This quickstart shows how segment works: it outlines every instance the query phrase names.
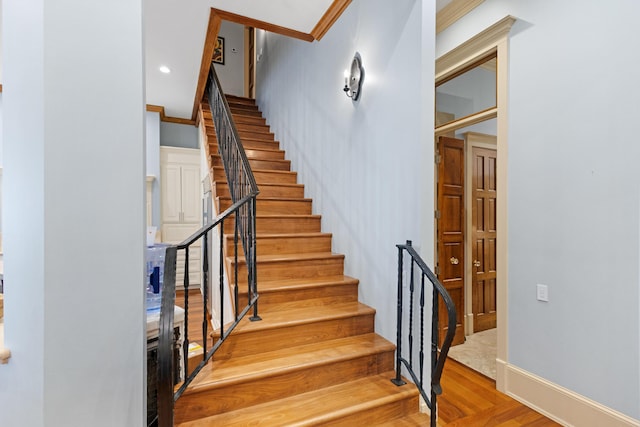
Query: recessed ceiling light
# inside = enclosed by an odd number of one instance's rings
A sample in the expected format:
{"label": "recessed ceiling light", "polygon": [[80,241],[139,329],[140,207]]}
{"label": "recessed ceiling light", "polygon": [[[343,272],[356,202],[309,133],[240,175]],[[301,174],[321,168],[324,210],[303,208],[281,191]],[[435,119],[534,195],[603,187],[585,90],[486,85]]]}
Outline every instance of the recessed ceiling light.
{"label": "recessed ceiling light", "polygon": [[159,67],[159,70],[163,73],[167,74],[171,72],[171,71],[168,66],[163,65]]}

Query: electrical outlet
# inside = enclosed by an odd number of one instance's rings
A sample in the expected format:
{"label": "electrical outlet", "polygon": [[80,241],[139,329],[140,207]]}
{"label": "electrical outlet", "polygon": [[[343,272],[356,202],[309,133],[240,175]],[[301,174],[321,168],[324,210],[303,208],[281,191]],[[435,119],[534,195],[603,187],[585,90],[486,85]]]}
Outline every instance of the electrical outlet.
{"label": "electrical outlet", "polygon": [[537,300],[539,301],[548,302],[549,300],[548,286],[543,284],[537,284]]}

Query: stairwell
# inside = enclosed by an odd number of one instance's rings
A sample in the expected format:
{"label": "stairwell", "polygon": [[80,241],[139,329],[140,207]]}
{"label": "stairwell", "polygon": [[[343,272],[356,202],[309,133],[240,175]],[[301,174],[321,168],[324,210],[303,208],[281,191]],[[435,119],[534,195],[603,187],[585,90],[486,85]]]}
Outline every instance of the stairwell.
{"label": "stairwell", "polygon": [[[330,425],[341,426],[384,425],[395,426],[428,425],[428,416],[419,413],[419,393],[412,384],[399,387],[392,384],[395,346],[374,332],[374,309],[358,302],[358,280],[344,275],[344,255],[331,253],[331,234],[321,231],[320,216],[312,214],[312,200],[304,197],[304,185],[297,183],[297,176],[253,100],[227,96],[244,147],[260,190],[257,202],[257,234],[259,309],[262,322],[243,320],[175,405],[175,426],[299,426]],[[217,147],[210,109],[206,102],[201,107],[208,138],[214,184],[214,196],[220,212],[232,204]],[[237,266],[239,282],[247,281],[244,262],[241,256]],[[227,257],[227,269],[233,282],[234,258]],[[246,302],[246,287],[240,286],[241,305]],[[232,244],[232,236],[225,236],[225,246]]]}

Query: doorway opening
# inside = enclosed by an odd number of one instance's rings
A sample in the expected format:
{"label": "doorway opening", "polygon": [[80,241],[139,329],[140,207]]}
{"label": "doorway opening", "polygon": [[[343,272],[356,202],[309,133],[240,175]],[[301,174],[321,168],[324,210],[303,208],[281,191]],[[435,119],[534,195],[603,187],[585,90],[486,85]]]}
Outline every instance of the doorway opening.
{"label": "doorway opening", "polygon": [[[480,362],[475,366],[468,364],[473,368],[496,380],[497,390],[503,391],[507,360],[507,249],[506,206],[507,170],[506,166],[507,140],[507,91],[508,33],[515,19],[508,16],[436,60],[436,115],[435,119],[436,199],[435,227],[436,231],[436,272],[456,303],[458,322],[454,344],[460,344],[450,349],[449,355],[455,358],[457,353],[470,353],[466,360]],[[458,356],[464,362],[466,357]]]}

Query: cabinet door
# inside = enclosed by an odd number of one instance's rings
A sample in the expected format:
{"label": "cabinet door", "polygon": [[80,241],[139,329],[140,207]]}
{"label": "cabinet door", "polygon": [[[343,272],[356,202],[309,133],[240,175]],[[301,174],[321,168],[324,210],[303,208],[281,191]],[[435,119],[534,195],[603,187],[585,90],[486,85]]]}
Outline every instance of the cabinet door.
{"label": "cabinet door", "polygon": [[182,204],[181,199],[182,186],[181,181],[181,166],[174,164],[163,164],[161,167],[161,184],[162,192],[161,197],[162,205],[161,214],[163,223],[177,223],[181,221]]}
{"label": "cabinet door", "polygon": [[[162,227],[163,241],[167,243],[178,244],[198,230],[199,226],[197,224],[193,225],[185,224],[169,224]],[[190,287],[198,287],[201,282],[201,270],[202,272],[201,255],[202,249],[200,240],[194,243],[190,248],[189,255],[189,271]],[[183,284],[185,265],[184,258],[184,250],[178,251],[176,270],[176,287],[182,288]]]}
{"label": "cabinet door", "polygon": [[196,165],[181,165],[182,175],[182,183],[181,187],[182,203],[182,222],[187,223],[200,223],[201,213],[200,179],[200,168]]}

